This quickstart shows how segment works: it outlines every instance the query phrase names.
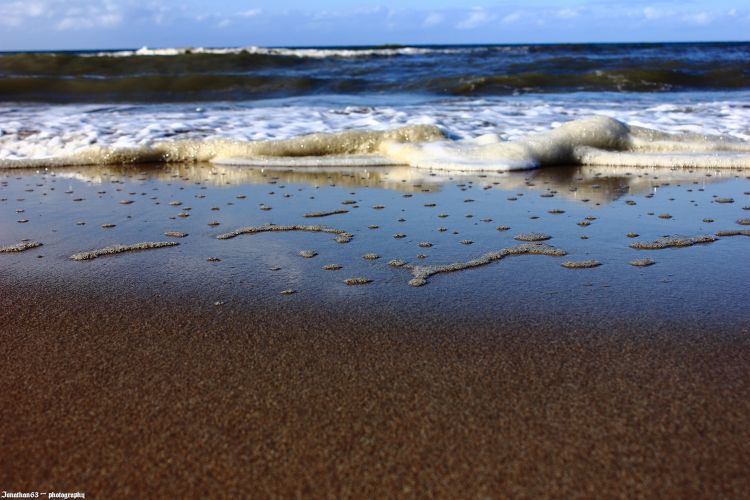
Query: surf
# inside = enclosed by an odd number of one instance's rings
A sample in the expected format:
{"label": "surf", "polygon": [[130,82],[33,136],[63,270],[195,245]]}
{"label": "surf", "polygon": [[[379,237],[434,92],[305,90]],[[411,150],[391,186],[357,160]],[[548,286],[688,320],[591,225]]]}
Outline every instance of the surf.
{"label": "surf", "polygon": [[434,125],[413,125],[380,131],[349,131],[309,134],[281,140],[247,141],[224,139],[175,140],[124,148],[95,146],[86,148],[72,154],[42,158],[0,159],[0,168],[31,168],[149,163],[175,163],[211,162],[218,165],[303,167],[308,166],[369,166],[400,165],[432,170],[455,171],[503,172],[559,165],[619,166],[638,167],[741,168],[750,167],[750,142],[726,136],[668,133],[645,127],[633,126],[606,116],[593,117],[570,121],[554,129],[513,140],[501,140],[498,135],[488,134],[475,138],[452,140],[446,132]]}

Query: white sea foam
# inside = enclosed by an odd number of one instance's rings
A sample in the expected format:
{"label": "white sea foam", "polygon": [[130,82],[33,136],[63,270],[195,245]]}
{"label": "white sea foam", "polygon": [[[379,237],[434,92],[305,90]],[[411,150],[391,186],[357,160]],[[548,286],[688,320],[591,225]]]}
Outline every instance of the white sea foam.
{"label": "white sea foam", "polygon": [[750,142],[719,136],[688,134],[670,134],[641,127],[633,127],[609,117],[598,116],[591,118],[571,121],[549,132],[534,134],[520,140],[484,144],[477,141],[434,142],[426,144],[385,142],[381,150],[387,157],[415,167],[445,170],[499,171],[526,170],[551,165],[594,165],[729,168],[750,167]]}
{"label": "white sea foam", "polygon": [[[365,166],[398,162],[428,167],[497,170],[527,168],[559,162],[626,165],[693,166],[708,163],[718,166],[748,166],[746,143],[750,140],[750,109],[745,92],[725,94],[618,97],[596,96],[534,96],[487,99],[455,99],[409,104],[356,105],[331,98],[327,101],[310,99],[259,102],[252,105],[213,103],[201,108],[185,105],[134,105],[98,106],[6,105],[0,108],[0,166],[36,166],[144,161],[202,161],[270,165],[285,161],[278,157],[291,155],[291,148],[312,143],[309,134],[335,134],[344,130],[374,133],[369,146],[352,150],[339,147],[353,136],[336,136],[328,142],[339,146],[312,153],[301,150],[294,153],[298,162],[321,166],[340,163],[330,155],[380,152],[380,157],[367,156],[352,160]],[[562,138],[555,130],[572,131],[562,124],[594,115],[611,117],[627,124],[627,142],[616,146],[591,144],[591,137]],[[404,127],[417,127],[430,132],[417,138],[406,138],[379,148],[388,138],[378,137],[376,149],[371,141],[379,133]],[[264,148],[291,138],[277,153],[259,152]],[[438,129],[452,139],[436,141]],[[322,154],[329,156],[323,160],[312,158]],[[409,144],[417,139],[425,144]]]}
{"label": "white sea foam", "polygon": [[400,56],[442,54],[457,54],[481,51],[502,51],[527,52],[527,47],[465,47],[447,48],[407,47],[379,47],[354,49],[340,48],[276,48],[252,46],[245,47],[223,48],[188,47],[184,48],[153,48],[143,47],[136,50],[106,51],[88,54],[80,54],[84,57],[121,57],[144,56],[175,56],[189,54],[213,54],[217,55],[236,54],[250,54],[319,59],[335,57],[342,58],[353,58],[379,56]]}

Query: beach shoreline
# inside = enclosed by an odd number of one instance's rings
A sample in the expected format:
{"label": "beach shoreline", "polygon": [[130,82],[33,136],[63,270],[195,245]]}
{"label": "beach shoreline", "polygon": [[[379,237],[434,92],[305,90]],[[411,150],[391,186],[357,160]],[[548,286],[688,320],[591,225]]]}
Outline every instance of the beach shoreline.
{"label": "beach shoreline", "polygon": [[[344,497],[400,496],[483,497],[741,497],[750,485],[750,334],[748,238],[739,233],[750,209],[747,170],[557,167],[500,175],[451,175],[399,167],[332,169],[259,169],[190,164],[4,170],[0,179],[0,266],[0,359],[4,360],[0,388],[0,483],[6,491],[81,491],[89,497],[179,496]],[[636,268],[633,259],[654,264]]]}

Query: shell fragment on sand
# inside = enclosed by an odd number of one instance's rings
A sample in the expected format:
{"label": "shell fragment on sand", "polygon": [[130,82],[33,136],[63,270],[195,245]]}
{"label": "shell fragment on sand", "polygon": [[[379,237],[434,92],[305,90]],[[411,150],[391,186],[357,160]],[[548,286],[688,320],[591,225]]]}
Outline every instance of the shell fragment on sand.
{"label": "shell fragment on sand", "polygon": [[534,242],[543,241],[551,239],[551,236],[543,233],[522,233],[515,236],[514,235],[514,239],[519,241]]}
{"label": "shell fragment on sand", "polygon": [[487,253],[475,259],[465,262],[455,263],[444,265],[420,266],[410,266],[409,268],[415,277],[409,281],[409,285],[416,287],[425,285],[430,277],[442,273],[446,273],[460,271],[486,265],[512,255],[532,255],[565,256],[567,252],[561,249],[541,243],[527,243],[503,249],[499,251]]}
{"label": "shell fragment on sand", "polygon": [[69,256],[73,260],[82,261],[95,259],[100,256],[111,255],[127,252],[177,246],[179,242],[144,242],[130,245],[115,245],[86,252],[79,253]]}
{"label": "shell fragment on sand", "polygon": [[568,261],[561,263],[561,267],[569,269],[587,269],[596,267],[601,266],[601,262],[594,260],[586,260],[582,261]]}
{"label": "shell fragment on sand", "polygon": [[636,259],[629,262],[630,266],[641,267],[647,267],[652,265],[656,263],[654,260],[647,258],[643,258],[645,259]]}
{"label": "shell fragment on sand", "polygon": [[164,233],[165,236],[177,238],[182,238],[188,236],[188,233],[181,232],[177,231],[168,231]]}
{"label": "shell fragment on sand", "polygon": [[363,285],[368,284],[372,282],[372,280],[365,278],[351,278],[344,280],[345,284],[350,286],[359,285]]}
{"label": "shell fragment on sand", "polygon": [[340,210],[323,211],[319,212],[305,213],[304,216],[306,218],[314,218],[323,217],[340,214],[345,214],[350,212],[344,209],[338,209]]}
{"label": "shell fragment on sand", "polygon": [[742,235],[750,237],[750,230],[730,230],[728,231],[719,231],[715,234],[720,237],[742,236]]}
{"label": "shell fragment on sand", "polygon": [[700,235],[696,236],[679,236],[663,237],[651,242],[635,242],[629,245],[632,249],[649,250],[653,250],[673,247],[677,248],[682,247],[686,247],[698,244],[712,243],[718,239],[717,237],[709,235]]}
{"label": "shell fragment on sand", "polygon": [[233,238],[240,235],[249,234],[254,234],[266,232],[280,232],[293,231],[318,232],[332,234],[336,234],[336,242],[341,243],[348,243],[353,237],[353,235],[345,231],[338,229],[319,226],[287,225],[273,225],[269,224],[258,226],[240,228],[228,233],[224,233],[216,236],[217,239],[224,240]]}
{"label": "shell fragment on sand", "polygon": [[29,241],[27,242],[22,242],[15,245],[6,246],[0,247],[0,253],[16,253],[21,252],[41,246],[43,244],[35,241]]}

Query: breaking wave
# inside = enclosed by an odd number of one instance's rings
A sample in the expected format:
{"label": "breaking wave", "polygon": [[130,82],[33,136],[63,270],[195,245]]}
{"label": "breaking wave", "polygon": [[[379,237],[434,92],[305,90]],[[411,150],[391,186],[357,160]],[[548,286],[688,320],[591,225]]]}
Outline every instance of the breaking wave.
{"label": "breaking wave", "polygon": [[249,141],[210,139],[164,141],[137,147],[89,147],[71,154],[47,158],[0,159],[0,168],[172,162],[212,162],[217,164],[266,166],[271,165],[299,166],[342,165],[352,166],[406,165],[418,168],[454,171],[497,171],[524,170],[557,165],[655,166],[663,167],[736,168],[750,167],[750,142],[729,137],[692,134],[671,134],[644,127],[632,126],[609,117],[597,116],[589,118],[570,121],[552,130],[511,141],[500,140],[498,136],[490,134],[471,139],[451,140],[435,125],[414,125],[382,131],[352,131],[311,134],[283,140]]}

